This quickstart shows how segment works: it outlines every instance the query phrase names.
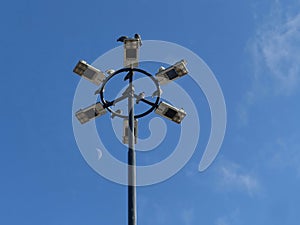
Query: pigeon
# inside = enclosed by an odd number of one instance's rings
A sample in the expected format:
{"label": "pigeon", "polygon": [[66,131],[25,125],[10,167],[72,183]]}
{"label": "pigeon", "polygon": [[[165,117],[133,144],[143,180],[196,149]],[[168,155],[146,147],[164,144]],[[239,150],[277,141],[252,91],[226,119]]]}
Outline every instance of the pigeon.
{"label": "pigeon", "polygon": [[128,36],[122,36],[118,38],[117,41],[118,42],[124,42],[127,38],[128,40]]}
{"label": "pigeon", "polygon": [[134,37],[135,38],[141,40],[141,36],[139,34],[135,34]]}
{"label": "pigeon", "polygon": [[135,39],[139,40],[140,46],[142,45],[141,36],[139,34],[135,34],[134,37]]}

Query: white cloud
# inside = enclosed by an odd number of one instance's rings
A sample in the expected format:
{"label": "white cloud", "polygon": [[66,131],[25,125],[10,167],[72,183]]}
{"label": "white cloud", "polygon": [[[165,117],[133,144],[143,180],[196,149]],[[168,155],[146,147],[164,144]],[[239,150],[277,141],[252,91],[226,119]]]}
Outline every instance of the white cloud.
{"label": "white cloud", "polygon": [[279,0],[274,0],[270,6],[269,12],[263,15],[259,15],[254,11],[254,16],[257,22],[255,34],[249,40],[246,48],[250,55],[251,61],[250,65],[253,70],[250,70],[252,83],[236,111],[239,121],[239,126],[244,126],[248,124],[248,119],[251,108],[254,104],[263,99],[270,96],[279,96],[277,95],[289,96],[295,94],[299,90],[300,84],[300,12],[294,9],[300,8],[300,1],[289,1],[289,3]]}
{"label": "white cloud", "polygon": [[260,190],[260,184],[257,178],[251,173],[244,170],[239,166],[237,164],[231,163],[224,163],[219,169],[220,176],[221,178],[220,183],[220,187],[224,190],[232,190],[237,191],[235,190],[246,192],[251,196],[256,193]]}
{"label": "white cloud", "polygon": [[300,13],[294,13],[287,9],[287,7],[280,4],[280,1],[275,1],[274,5],[269,14],[260,25],[259,23],[255,37],[250,41],[249,48],[251,52],[253,60],[255,84],[257,89],[264,90],[270,93],[289,95],[295,92],[299,86],[300,82]]}

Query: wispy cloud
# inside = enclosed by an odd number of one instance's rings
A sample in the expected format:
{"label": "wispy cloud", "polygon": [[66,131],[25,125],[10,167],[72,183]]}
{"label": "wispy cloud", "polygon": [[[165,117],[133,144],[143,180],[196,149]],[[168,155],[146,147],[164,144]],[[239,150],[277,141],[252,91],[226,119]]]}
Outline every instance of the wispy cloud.
{"label": "wispy cloud", "polygon": [[265,91],[279,94],[290,95],[296,91],[300,84],[300,12],[294,13],[285,6],[287,4],[281,4],[280,1],[274,1],[272,8],[269,13],[258,26],[255,36],[250,40],[249,49],[252,55],[253,62],[255,83],[257,86]]}
{"label": "wispy cloud", "polygon": [[260,184],[257,178],[250,172],[246,170],[241,168],[242,167],[238,165],[233,163],[226,163],[219,167],[219,173],[221,178],[219,183],[222,190],[235,191],[241,191],[245,192],[251,196],[256,193],[260,190]]}
{"label": "wispy cloud", "polygon": [[300,12],[294,9],[300,8],[300,1],[291,1],[288,3],[282,0],[273,0],[270,5],[269,13],[262,15],[258,15],[254,12],[257,23],[256,30],[253,36],[249,40],[246,48],[249,54],[250,60],[252,85],[250,86],[236,112],[239,119],[239,125],[243,126],[248,124],[249,111],[255,103],[267,97],[280,96],[290,96],[294,94],[299,90],[300,84]]}

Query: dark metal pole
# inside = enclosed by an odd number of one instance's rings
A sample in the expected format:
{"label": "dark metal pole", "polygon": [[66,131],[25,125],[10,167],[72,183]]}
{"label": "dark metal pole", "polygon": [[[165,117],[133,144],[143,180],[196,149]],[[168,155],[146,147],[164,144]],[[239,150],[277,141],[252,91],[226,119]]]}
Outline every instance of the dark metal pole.
{"label": "dark metal pole", "polygon": [[137,217],[136,212],[136,161],[135,156],[134,141],[135,137],[134,132],[135,134],[134,125],[134,96],[133,77],[133,73],[134,72],[130,71],[129,80],[129,86],[128,107],[128,114],[129,116],[128,121],[129,125],[128,134],[128,225],[137,225],[136,221]]}

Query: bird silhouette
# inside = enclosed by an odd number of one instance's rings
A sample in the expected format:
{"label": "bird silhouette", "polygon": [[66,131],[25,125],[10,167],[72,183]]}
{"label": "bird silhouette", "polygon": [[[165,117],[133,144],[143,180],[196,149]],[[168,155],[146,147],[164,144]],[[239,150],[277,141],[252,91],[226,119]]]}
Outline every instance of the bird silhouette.
{"label": "bird silhouette", "polygon": [[117,41],[118,42],[124,42],[127,38],[128,40],[128,36],[122,36],[118,38]]}
{"label": "bird silhouette", "polygon": [[139,40],[140,45],[142,45],[141,36],[139,34],[135,34],[134,37],[135,39]]}
{"label": "bird silhouette", "polygon": [[141,40],[141,36],[139,34],[135,34],[134,37],[135,38]]}

